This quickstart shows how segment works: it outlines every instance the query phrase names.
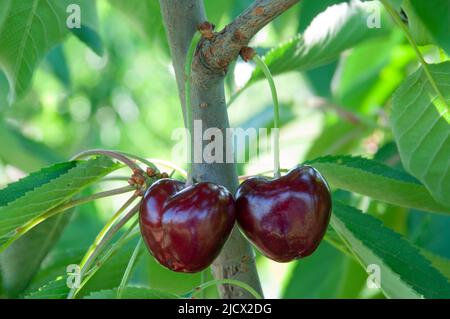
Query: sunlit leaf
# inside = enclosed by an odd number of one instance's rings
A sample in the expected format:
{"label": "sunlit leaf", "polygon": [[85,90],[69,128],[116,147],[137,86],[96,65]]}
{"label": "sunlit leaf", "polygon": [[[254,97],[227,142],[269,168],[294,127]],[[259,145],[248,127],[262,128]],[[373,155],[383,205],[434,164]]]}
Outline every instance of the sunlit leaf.
{"label": "sunlit leaf", "polygon": [[445,49],[448,54],[450,54],[450,39],[448,35],[450,20],[450,2],[441,0],[429,0],[425,1],[421,0],[409,0],[415,12],[422,22],[427,28],[431,35],[441,47]]}
{"label": "sunlit leaf", "polygon": [[[12,244],[11,246],[0,255],[0,263],[1,273],[3,277],[3,287],[8,296],[13,297],[23,290],[28,284],[38,269],[42,261],[53,246],[71,217],[71,211],[66,213],[49,219],[34,228]],[[43,166],[59,161],[62,158],[45,145],[31,140],[22,135],[18,130],[6,123],[0,122],[0,140],[9,147],[0,148],[0,159],[5,162],[16,167],[25,172],[29,172],[38,169]],[[15,198],[21,194],[16,188],[14,196],[9,199]],[[71,166],[62,171],[66,172]],[[41,179],[36,176],[36,180]]]}
{"label": "sunlit leaf", "polygon": [[409,31],[414,39],[417,45],[426,45],[435,43],[432,36],[430,32],[421,19],[417,14],[410,0],[404,0],[402,5],[402,9],[407,17],[407,22],[409,29]]}
{"label": "sunlit leaf", "polygon": [[[416,58],[412,50],[404,49],[400,47],[405,37],[399,32],[393,32],[388,35],[371,39],[357,46],[347,55],[341,59],[339,76],[335,79],[334,96],[338,104],[350,109],[357,110],[361,113],[366,114],[371,110],[385,104],[395,90],[404,78],[405,70],[411,61]],[[375,51],[379,52],[377,55],[371,54]],[[371,55],[370,59],[366,58]]]}
{"label": "sunlit leaf", "polygon": [[[87,0],[49,0],[45,1],[35,0],[25,0],[21,1],[3,0],[0,4],[0,11],[4,16],[0,31],[0,67],[7,75],[10,86],[9,100],[13,101],[16,97],[20,97],[27,91],[30,86],[34,71],[47,52],[54,46],[62,41],[69,31],[66,21],[69,16],[67,9],[70,4],[79,5],[84,17],[81,21],[83,29],[76,29],[76,33],[83,32],[84,28],[89,28],[96,24],[92,19],[96,17],[96,12],[91,13],[95,8],[95,2]],[[86,39],[81,38],[89,43]]]}
{"label": "sunlit leaf", "polygon": [[392,111],[390,119],[395,139],[399,149],[404,168],[422,182],[429,190],[435,199],[444,205],[450,206],[450,114],[449,110],[450,98],[450,62],[427,66],[437,86],[446,100],[446,104],[441,100],[429,80],[423,67],[407,78],[394,94],[393,99]]}
{"label": "sunlit leaf", "polygon": [[414,208],[430,211],[450,213],[450,208],[442,205],[433,199],[433,198],[426,188],[417,179],[403,171],[392,168],[382,163],[360,157],[342,156],[328,156],[305,162],[320,171],[332,186],[349,191],[365,195],[384,202],[405,207]]}
{"label": "sunlit leaf", "polygon": [[364,267],[372,266],[379,269],[381,289],[385,295],[391,298],[450,298],[450,284],[444,276],[422,255],[420,251],[397,233],[382,225],[381,221],[352,207],[344,205],[338,201],[334,201],[331,225],[337,231],[348,247],[357,257]]}
{"label": "sunlit leaf", "polygon": [[442,273],[449,281],[450,279],[450,259],[442,257],[438,255],[434,254],[427,250],[421,250],[422,254],[429,260],[431,261],[432,265]]}
{"label": "sunlit leaf", "polygon": [[[382,14],[383,20],[380,20],[380,28],[374,27],[368,27],[369,20],[374,11],[374,6],[379,5],[372,1],[362,3],[356,1],[349,4],[345,3],[338,4],[330,7],[316,17],[302,35],[299,35],[293,39],[275,48],[264,56],[264,60],[269,67],[273,75],[276,75],[291,71],[305,71],[325,64],[337,59],[342,52],[369,38],[385,34],[390,28],[390,22]],[[263,72],[257,67],[247,85],[248,86],[258,80],[264,78]]]}
{"label": "sunlit leaf", "polygon": [[29,294],[25,296],[25,299],[66,299],[68,291],[67,280],[67,276],[59,276],[59,277],[40,288],[36,291]]}
{"label": "sunlit leaf", "polygon": [[[40,215],[66,201],[80,192],[86,187],[90,185],[109,173],[118,168],[118,165],[109,159],[104,157],[99,157],[91,160],[66,163],[56,165],[36,174],[28,177],[6,188],[0,192],[0,198],[4,198],[1,202],[5,204],[0,207],[0,243],[4,243],[15,234],[16,229],[31,219]],[[66,167],[69,165],[75,165],[63,174],[57,175],[55,171],[60,172],[61,166]],[[48,174],[53,174],[53,178],[43,182],[42,179],[35,180],[36,176],[43,176],[48,178]],[[11,201],[15,189],[20,189],[22,192],[20,197],[16,197]]]}

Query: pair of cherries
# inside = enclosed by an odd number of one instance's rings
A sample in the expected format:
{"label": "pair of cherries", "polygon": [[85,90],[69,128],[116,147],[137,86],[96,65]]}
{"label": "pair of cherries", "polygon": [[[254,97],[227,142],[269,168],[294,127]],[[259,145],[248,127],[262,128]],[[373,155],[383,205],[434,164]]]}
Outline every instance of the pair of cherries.
{"label": "pair of cherries", "polygon": [[174,271],[183,272],[198,272],[208,267],[218,255],[231,232],[236,219],[247,238],[266,256],[278,262],[286,262],[310,255],[316,249],[323,237],[329,222],[331,211],[331,201],[329,189],[325,180],[314,168],[307,166],[299,166],[280,178],[270,179],[263,177],[254,177],[246,180],[238,188],[235,201],[229,191],[216,184],[203,182],[188,186],[177,180],[165,178],[155,183],[147,190],[140,208],[140,225],[142,235],[151,254],[164,266]]}

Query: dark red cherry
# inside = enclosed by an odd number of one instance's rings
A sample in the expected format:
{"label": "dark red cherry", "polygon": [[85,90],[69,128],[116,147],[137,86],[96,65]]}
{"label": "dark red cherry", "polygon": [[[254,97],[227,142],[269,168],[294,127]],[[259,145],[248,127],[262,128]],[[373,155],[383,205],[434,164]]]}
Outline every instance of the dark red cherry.
{"label": "dark red cherry", "polygon": [[236,208],[237,220],[241,229],[245,234],[264,255],[278,262],[286,262],[309,255],[315,251],[325,234],[331,214],[331,197],[327,183],[317,170],[308,166],[303,166],[292,169],[285,176],[275,179],[270,179],[262,177],[256,177],[248,179],[241,184],[236,195]]}
{"label": "dark red cherry", "polygon": [[235,205],[233,197],[225,188],[212,183],[200,183],[186,187],[184,183],[173,179],[162,179],[155,183],[147,190],[140,207],[140,226],[142,235],[151,254],[164,266],[174,271],[181,272],[198,272],[209,266],[219,254],[234,225],[235,219]]}

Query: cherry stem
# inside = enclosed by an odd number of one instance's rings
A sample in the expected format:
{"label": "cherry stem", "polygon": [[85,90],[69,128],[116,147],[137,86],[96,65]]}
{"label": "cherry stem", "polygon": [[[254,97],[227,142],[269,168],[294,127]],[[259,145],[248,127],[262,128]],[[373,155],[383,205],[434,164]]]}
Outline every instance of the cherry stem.
{"label": "cherry stem", "polygon": [[90,270],[86,272],[84,279],[80,285],[73,294],[72,298],[75,298],[79,292],[86,284],[105,263],[110,260],[111,257],[127,243],[127,242],[140,234],[139,230],[135,228],[138,224],[139,220],[136,218],[135,220],[119,239],[111,245],[111,246],[99,259],[93,266]]}
{"label": "cherry stem", "polygon": [[120,181],[124,181],[128,182],[130,178],[130,176],[107,176],[100,180],[100,182],[109,182]]}
{"label": "cherry stem", "polygon": [[22,226],[18,228],[13,236],[6,242],[0,247],[0,252],[2,252],[14,242],[29,231],[35,227],[49,218],[75,207],[99,199],[104,198],[126,193],[135,190],[135,188],[131,186],[126,186],[119,188],[115,189],[97,193],[90,196],[85,197],[69,201],[62,204],[34,218],[30,220]]}
{"label": "cherry stem", "polygon": [[120,161],[121,162],[128,166],[130,169],[135,170],[141,171],[142,169],[134,162],[119,152],[101,149],[91,149],[93,150],[89,150],[81,152],[72,157],[71,160],[75,160],[94,155],[101,155],[110,157]]}
{"label": "cherry stem", "polygon": [[[122,213],[133,203],[138,196],[137,194],[133,194],[127,201],[113,216],[109,221],[103,228],[99,233],[94,241],[89,248],[82,260],[80,264],[80,273],[81,279],[86,272],[97,257],[101,252],[105,246],[124,225],[138,212],[139,208],[139,203],[131,209],[121,218]],[[72,289],[68,295],[68,299],[72,299],[75,293],[75,289]]]}
{"label": "cherry stem", "polygon": [[117,299],[121,299],[123,295],[125,288],[130,276],[133,269],[135,265],[140,251],[142,246],[142,238],[140,238],[133,252],[128,264],[126,268],[120,284],[117,290],[116,300]]}
{"label": "cherry stem", "polygon": [[444,104],[447,110],[450,108],[440,89],[439,88],[432,75],[427,62],[425,60],[408,28],[402,20],[397,12],[387,0],[381,0],[382,3],[386,10],[390,15],[394,21],[402,30],[410,44],[414,50],[416,55],[419,60],[426,75],[433,89],[439,98]]}
{"label": "cherry stem", "polygon": [[244,90],[246,88],[244,87],[242,88],[241,88],[233,94],[232,94],[227,102],[227,108],[229,108],[237,99]]}
{"label": "cherry stem", "polygon": [[[239,181],[243,181],[249,178],[256,176],[262,175],[266,175],[275,172],[272,170],[268,170],[260,173],[248,175],[242,175],[238,177]],[[289,169],[281,168],[280,167],[280,172],[285,173],[289,171]]]}
{"label": "cherry stem", "polygon": [[[159,159],[149,159],[145,161],[151,163],[152,162],[155,166],[155,164],[171,170],[172,171],[169,175],[171,178],[177,171],[183,178],[187,178],[187,172],[183,169],[177,165],[171,162]],[[128,176],[107,176],[101,180],[102,182],[111,181],[127,181],[131,178]],[[142,161],[145,165],[146,163]]]}
{"label": "cherry stem", "polygon": [[127,157],[132,158],[139,161],[144,164],[153,169],[157,172],[159,172],[159,171],[155,164],[148,160],[142,157],[132,154],[124,152],[118,152],[121,154]]}
{"label": "cherry stem", "polygon": [[248,292],[257,299],[263,299],[261,295],[254,289],[249,285],[245,283],[238,280],[230,279],[220,279],[216,280],[213,280],[205,283],[195,288],[191,294],[191,298],[192,298],[207,288],[214,285],[220,285],[227,284],[237,286],[247,291]]}
{"label": "cherry stem", "polygon": [[[119,209],[108,222],[99,233],[91,246],[86,254],[81,261],[80,266],[82,270],[81,272],[84,273],[83,269],[86,271],[90,264],[90,261],[94,259],[98,254],[98,247],[101,247],[108,239],[114,235],[114,231],[118,228],[113,226],[120,217],[125,210],[134,202],[137,197],[136,195],[132,195]],[[122,225],[126,223],[122,220],[120,220]],[[122,219],[125,219],[129,214],[128,214]]]}
{"label": "cherry stem", "polygon": [[273,104],[274,117],[272,134],[273,138],[274,152],[274,177],[277,178],[281,176],[280,171],[280,158],[279,135],[279,105],[278,96],[274,80],[272,75],[268,67],[264,61],[259,55],[256,54],[252,57],[257,66],[260,67],[266,77],[270,87],[272,96]]}
{"label": "cherry stem", "polygon": [[[186,56],[184,86],[185,84],[185,102],[186,124],[187,128],[190,133],[192,133],[192,122],[193,120],[191,102],[191,82],[192,66],[195,53],[196,49],[201,38],[201,33],[196,32],[193,36]],[[188,144],[188,148],[190,157],[188,165],[188,175],[187,179],[188,183],[192,182],[193,160],[193,138],[192,134],[189,134]]]}
{"label": "cherry stem", "polygon": [[[201,279],[200,286],[205,284],[207,281],[207,272],[206,274],[207,269],[206,269],[201,272]],[[200,298],[205,299],[205,290],[202,290],[200,297]]]}
{"label": "cherry stem", "polygon": [[187,178],[188,174],[188,172],[183,169],[175,164],[171,162],[159,159],[152,159],[154,158],[148,160],[154,163],[154,164],[162,166],[176,171],[185,178]]}

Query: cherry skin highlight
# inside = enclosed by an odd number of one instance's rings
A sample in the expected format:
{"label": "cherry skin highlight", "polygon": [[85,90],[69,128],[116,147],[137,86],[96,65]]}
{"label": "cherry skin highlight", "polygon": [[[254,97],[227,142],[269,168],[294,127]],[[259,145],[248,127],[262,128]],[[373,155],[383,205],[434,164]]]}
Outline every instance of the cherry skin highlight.
{"label": "cherry skin highlight", "polygon": [[278,262],[287,262],[310,255],[314,252],[323,238],[330,220],[331,212],[331,198],[329,188],[325,180],[316,169],[308,166],[302,166],[293,169],[280,178],[272,179],[261,177],[254,177],[246,180],[239,186],[236,196],[236,208],[237,220],[241,229],[249,240],[267,257]]}
{"label": "cherry skin highlight", "polygon": [[224,187],[211,183],[199,183],[186,187],[184,183],[173,179],[166,178],[156,182],[147,190],[140,207],[140,227],[143,238],[151,254],[164,266],[174,271],[191,273],[200,271],[208,267],[219,254],[235,223],[235,205],[233,197]]}

